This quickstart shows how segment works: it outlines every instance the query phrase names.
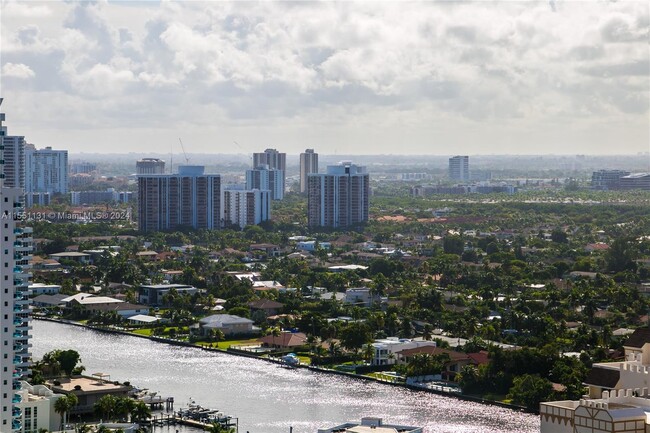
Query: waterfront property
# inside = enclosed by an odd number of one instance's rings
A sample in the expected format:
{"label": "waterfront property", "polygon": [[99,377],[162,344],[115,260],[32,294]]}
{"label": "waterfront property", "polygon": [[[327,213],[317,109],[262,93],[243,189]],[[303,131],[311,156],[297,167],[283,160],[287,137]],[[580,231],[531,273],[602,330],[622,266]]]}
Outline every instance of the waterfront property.
{"label": "waterfront property", "polygon": [[184,294],[193,295],[199,292],[201,290],[190,285],[176,284],[158,284],[156,285],[143,285],[138,288],[138,302],[141,304],[156,306],[164,304],[164,296],[173,290],[179,294]]}
{"label": "waterfront property", "polygon": [[376,340],[372,345],[374,349],[373,359],[371,360],[372,365],[387,365],[396,364],[399,360],[400,353],[407,350],[427,346],[436,347],[436,342],[432,341],[420,341],[405,339],[399,339],[395,337],[388,337],[390,338]]}
{"label": "waterfront property", "polygon": [[77,396],[78,400],[78,404],[71,410],[70,414],[81,414],[92,413],[94,410],[94,404],[105,395],[122,396],[127,396],[132,388],[130,385],[124,385],[117,382],[112,382],[103,378],[108,377],[101,373],[95,373],[93,377],[79,376],[68,378],[63,378],[56,381],[50,381],[46,383],[54,392],[62,394],[73,394]]}
{"label": "waterfront property", "polygon": [[244,335],[250,334],[254,332],[253,324],[252,320],[234,315],[224,314],[217,314],[215,315],[207,316],[191,327],[191,332],[202,336],[207,336],[210,331],[217,330],[222,331],[225,336]]}
{"label": "waterfront property", "polygon": [[317,433],[398,433],[423,433],[423,428],[410,426],[389,424],[384,424],[382,418],[370,417],[363,417],[360,423],[354,422],[349,422],[330,428],[318,429]]}

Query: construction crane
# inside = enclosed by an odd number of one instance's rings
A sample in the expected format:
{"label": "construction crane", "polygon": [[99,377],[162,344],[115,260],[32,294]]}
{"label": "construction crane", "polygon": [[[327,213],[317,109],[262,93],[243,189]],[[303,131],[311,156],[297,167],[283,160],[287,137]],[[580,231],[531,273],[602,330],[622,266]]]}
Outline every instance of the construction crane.
{"label": "construction crane", "polygon": [[188,158],[185,150],[184,147],[183,143],[180,137],[179,136],[179,141],[184,155],[185,161],[186,159],[186,164],[190,165],[189,164],[189,158]]}

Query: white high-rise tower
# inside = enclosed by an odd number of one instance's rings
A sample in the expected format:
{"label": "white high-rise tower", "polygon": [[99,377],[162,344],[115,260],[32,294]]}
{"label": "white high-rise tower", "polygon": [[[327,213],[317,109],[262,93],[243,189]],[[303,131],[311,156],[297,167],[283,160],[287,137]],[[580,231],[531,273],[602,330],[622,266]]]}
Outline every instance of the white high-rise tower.
{"label": "white high-rise tower", "polygon": [[[31,228],[20,227],[19,221],[23,207],[23,190],[18,187],[4,187],[4,160],[0,157],[0,342],[0,432],[13,432],[22,430],[21,420],[22,416],[21,409],[16,406],[22,400],[18,392],[21,387],[21,380],[26,379],[29,374],[30,321],[31,317],[29,306],[29,263],[32,246]],[[5,138],[7,130],[1,125],[5,118],[4,113],[0,113],[0,135]],[[4,146],[0,146],[0,153],[4,153]]]}

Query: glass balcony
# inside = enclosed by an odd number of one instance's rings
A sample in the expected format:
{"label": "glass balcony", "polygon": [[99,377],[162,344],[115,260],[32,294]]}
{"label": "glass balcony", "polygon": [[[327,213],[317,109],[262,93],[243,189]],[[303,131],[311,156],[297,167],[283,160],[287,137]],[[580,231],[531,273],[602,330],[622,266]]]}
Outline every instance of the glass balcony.
{"label": "glass balcony", "polygon": [[16,234],[23,234],[23,232],[24,232],[22,228],[14,228],[13,233]]}
{"label": "glass balcony", "polygon": [[13,408],[12,411],[12,417],[17,418],[22,416],[22,412],[20,408]]}
{"label": "glass balcony", "polygon": [[20,403],[22,401],[22,397],[20,395],[16,394],[15,393],[12,399],[12,403],[15,404]]}
{"label": "glass balcony", "polygon": [[17,266],[13,268],[13,272],[16,273],[22,273],[22,267],[18,266]]}
{"label": "glass balcony", "polygon": [[21,390],[21,385],[19,381],[14,381],[12,387],[13,390]]}
{"label": "glass balcony", "polygon": [[22,424],[21,422],[17,420],[13,420],[12,425],[12,429],[15,430],[22,430]]}
{"label": "glass balcony", "polygon": [[14,332],[13,334],[13,338],[16,338],[19,339],[24,337],[27,338],[29,337],[25,335],[24,336],[22,332]]}

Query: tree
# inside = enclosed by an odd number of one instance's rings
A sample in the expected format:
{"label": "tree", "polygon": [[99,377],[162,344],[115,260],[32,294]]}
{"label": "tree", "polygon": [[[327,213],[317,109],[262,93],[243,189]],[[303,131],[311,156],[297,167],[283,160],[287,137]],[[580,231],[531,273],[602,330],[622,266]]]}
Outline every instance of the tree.
{"label": "tree", "polygon": [[553,389],[550,381],[537,375],[526,374],[514,378],[512,387],[510,389],[508,396],[514,404],[523,405],[531,410],[538,410],[540,402],[547,401],[552,397]]}
{"label": "tree", "polygon": [[142,401],[137,401],[131,410],[131,421],[138,423],[148,420],[152,416],[151,411],[148,405]]}
{"label": "tree", "polygon": [[71,375],[75,367],[80,360],[80,356],[78,352],[70,349],[71,350],[64,350],[59,352],[57,358],[62,370],[69,376]]}
{"label": "tree", "polygon": [[72,408],[78,404],[78,399],[76,395],[72,394],[68,394],[56,400],[54,407],[56,413],[60,414],[61,418],[61,430],[64,430],[65,420],[65,416]]}
{"label": "tree", "polygon": [[634,262],[635,254],[630,242],[626,239],[622,238],[617,238],[612,243],[605,256],[606,266],[608,272],[616,273],[628,270],[632,271],[636,271],[636,263]]}
{"label": "tree", "polygon": [[371,341],[372,337],[369,327],[364,322],[354,322],[343,328],[340,339],[343,347],[356,353],[360,350],[363,345]]}
{"label": "tree", "polygon": [[116,409],[117,401],[116,397],[112,395],[108,394],[100,398],[94,405],[94,410],[99,413],[103,420],[110,420],[114,415]]}

